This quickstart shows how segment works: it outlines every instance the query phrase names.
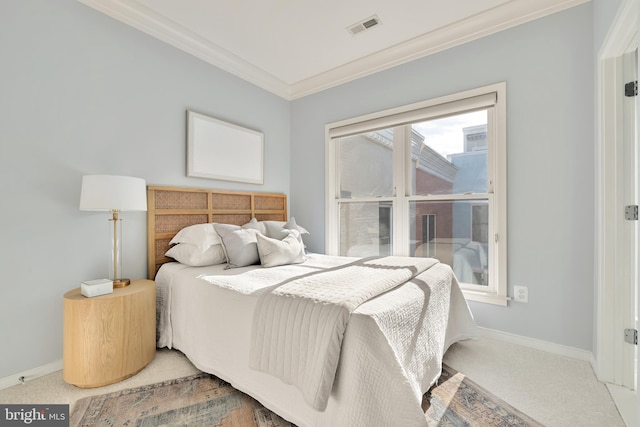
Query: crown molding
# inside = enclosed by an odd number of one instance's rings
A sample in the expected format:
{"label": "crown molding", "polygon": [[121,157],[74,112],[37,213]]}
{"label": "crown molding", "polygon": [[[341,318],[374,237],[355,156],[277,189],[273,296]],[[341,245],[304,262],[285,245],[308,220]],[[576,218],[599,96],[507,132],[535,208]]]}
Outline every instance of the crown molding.
{"label": "crown molding", "polygon": [[166,43],[255,85],[286,99],[290,98],[290,85],[232,53],[196,34],[150,9],[134,2],[123,0],[76,0],[79,2]]}
{"label": "crown molding", "polygon": [[293,100],[319,92],[377,72],[391,68],[489,35],[590,1],[591,0],[513,0],[502,5],[433,31],[421,36],[335,68],[298,82],[289,84],[232,53],[190,31],[182,26],[137,3],[124,0],[76,0],[81,3],[167,43],[204,61],[287,100]]}
{"label": "crown molding", "polygon": [[500,6],[438,29],[421,36],[352,62],[291,85],[291,100],[309,95],[424,57],[449,49],[566,9],[591,1],[592,0],[568,0],[561,2],[554,0],[515,0]]}

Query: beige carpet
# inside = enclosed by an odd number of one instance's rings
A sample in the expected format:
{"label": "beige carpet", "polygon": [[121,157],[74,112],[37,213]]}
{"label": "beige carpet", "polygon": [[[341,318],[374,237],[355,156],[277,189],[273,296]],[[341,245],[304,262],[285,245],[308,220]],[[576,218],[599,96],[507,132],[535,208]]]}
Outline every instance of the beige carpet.
{"label": "beige carpet", "polygon": [[478,384],[548,427],[626,427],[605,385],[597,381],[592,368],[589,362],[487,338],[483,338],[477,341],[463,341],[452,346],[445,355],[444,362],[466,375]]}
{"label": "beige carpet", "polygon": [[[191,427],[206,426],[235,427],[291,427],[291,424],[265,408],[258,402],[214,376],[204,373],[86,398],[77,401],[71,416],[71,427],[89,426],[96,427],[109,427],[118,425],[144,427],[187,425]],[[462,374],[445,366],[440,380],[423,398],[423,407],[429,427],[474,427],[523,426],[540,427],[540,424],[469,380]]]}

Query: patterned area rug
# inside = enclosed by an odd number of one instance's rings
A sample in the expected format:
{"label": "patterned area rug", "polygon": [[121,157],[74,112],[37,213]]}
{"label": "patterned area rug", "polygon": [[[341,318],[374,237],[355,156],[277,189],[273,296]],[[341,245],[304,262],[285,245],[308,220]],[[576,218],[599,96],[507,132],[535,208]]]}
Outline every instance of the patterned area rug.
{"label": "patterned area rug", "polygon": [[202,427],[293,427],[293,425],[265,408],[258,402],[220,379],[207,373],[200,373],[191,376],[77,400],[70,418],[70,427],[117,427],[121,426],[142,427],[175,426]]}
{"label": "patterned area rug", "polygon": [[543,425],[506,403],[450,367],[443,365],[443,371],[437,383],[424,395],[422,406],[427,418],[427,426],[432,427],[497,427],[516,426],[543,427]]}
{"label": "patterned area rug", "polygon": [[[70,427],[84,426],[101,427],[129,426],[144,427],[168,426],[271,427],[296,427],[263,407],[260,403],[212,375],[201,373],[192,376],[82,399],[76,402],[70,421]],[[507,404],[445,365],[439,382],[424,396],[423,403],[428,426],[458,427],[469,426],[487,427],[496,426],[542,426]]]}

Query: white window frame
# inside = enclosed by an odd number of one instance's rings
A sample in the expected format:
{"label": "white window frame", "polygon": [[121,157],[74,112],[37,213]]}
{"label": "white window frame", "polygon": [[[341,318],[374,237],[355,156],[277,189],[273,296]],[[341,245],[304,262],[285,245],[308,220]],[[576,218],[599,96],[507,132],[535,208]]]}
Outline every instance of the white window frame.
{"label": "white window frame", "polygon": [[422,217],[423,237],[424,235],[425,224],[424,223],[425,217],[430,217],[430,220],[428,222],[430,226],[433,230],[433,237],[430,232],[429,234],[430,239],[422,239],[427,245],[428,251],[427,255],[430,257],[437,257],[437,246],[432,242],[437,236],[437,214],[423,214]]}
{"label": "white window frame", "polygon": [[[490,278],[488,286],[461,284],[464,295],[469,300],[507,306],[507,183],[506,126],[506,82],[491,85],[350,119],[327,124],[325,128],[326,153],[326,183],[325,234],[326,254],[339,255],[339,203],[365,202],[369,199],[348,200],[340,198],[338,174],[339,169],[335,139],[376,129],[394,127],[394,137],[401,141],[405,138],[403,125],[439,117],[454,115],[487,107],[487,102],[493,103],[488,111],[487,129],[490,136],[488,166],[489,176],[488,193],[480,195],[454,195],[453,199],[487,199],[490,205],[489,212]],[[394,196],[370,199],[377,202],[389,200],[393,203],[393,222],[392,245],[394,255],[409,255],[409,203],[413,201],[443,200],[438,196],[410,196],[409,174],[404,172],[410,167],[410,156],[406,155],[403,143],[394,152]]]}

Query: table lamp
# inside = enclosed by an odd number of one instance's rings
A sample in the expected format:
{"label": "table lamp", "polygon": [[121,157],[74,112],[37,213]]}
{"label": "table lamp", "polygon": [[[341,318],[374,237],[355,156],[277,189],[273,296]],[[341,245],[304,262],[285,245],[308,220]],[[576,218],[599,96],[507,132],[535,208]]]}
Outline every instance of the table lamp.
{"label": "table lamp", "polygon": [[119,213],[123,211],[146,211],[147,207],[145,179],[125,176],[103,175],[85,175],[82,180],[80,203],[80,210],[87,211],[106,211],[111,212],[112,216],[113,227],[110,226],[111,244],[110,252],[111,256],[109,279],[113,280],[113,288],[128,286],[131,280],[122,278],[121,224]]}

